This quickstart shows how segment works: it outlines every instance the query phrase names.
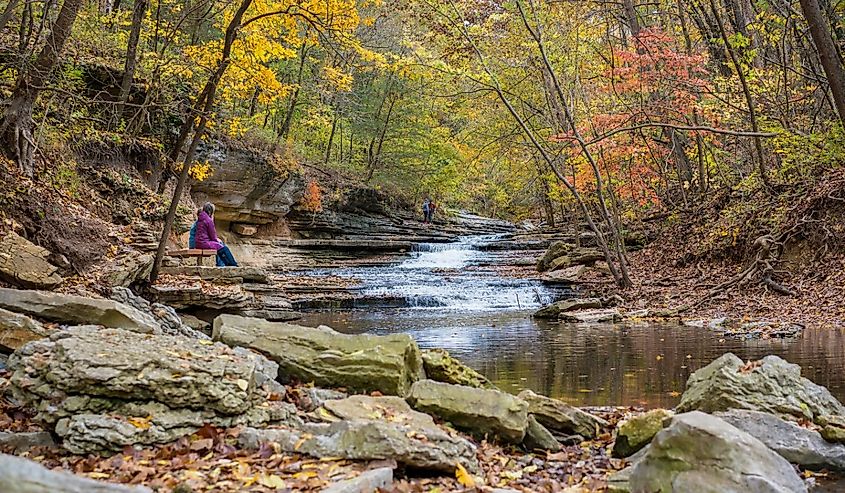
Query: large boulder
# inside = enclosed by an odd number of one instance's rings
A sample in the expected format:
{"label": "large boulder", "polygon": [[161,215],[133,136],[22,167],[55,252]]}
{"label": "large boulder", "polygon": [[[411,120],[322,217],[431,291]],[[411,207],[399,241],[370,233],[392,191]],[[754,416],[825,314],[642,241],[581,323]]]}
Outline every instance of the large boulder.
{"label": "large boulder", "polygon": [[146,335],[119,329],[88,327],[72,327],[52,334],[50,338],[28,343],[14,353],[9,361],[11,390],[24,405],[37,409],[36,418],[63,438],[65,448],[77,453],[122,449],[126,445],[164,443],[193,432],[207,423],[223,426],[240,425],[257,425],[274,421],[288,421],[292,416],[292,406],[278,400],[269,400],[270,394],[283,392],[275,382],[275,365],[261,356],[242,349],[235,350],[223,344],[180,336]]}
{"label": "large boulder", "polygon": [[191,192],[195,202],[199,204],[209,201],[216,205],[215,219],[219,221],[252,224],[267,224],[286,216],[293,205],[297,203],[305,188],[304,177],[278,161],[274,156],[219,143],[212,143],[200,150],[200,159],[208,162],[212,168],[211,178],[191,184]]}
{"label": "large boulder", "polygon": [[576,434],[586,438],[593,438],[597,436],[600,430],[609,424],[604,420],[570,405],[562,401],[537,394],[530,390],[524,390],[517,396],[527,403],[529,413],[535,417],[539,423],[551,430],[560,434]]}
{"label": "large boulder", "polygon": [[824,388],[801,376],[799,365],[791,364],[777,356],[769,355],[761,360],[746,363],[731,353],[727,353],[693,373],[688,380],[686,389],[677,408],[678,412],[697,410],[710,413],[735,409],[757,410],[774,414],[787,419],[804,418],[814,421],[821,415],[845,415],[845,407]]}
{"label": "large boulder", "polygon": [[659,431],[663,429],[665,421],[673,416],[674,412],[663,409],[655,409],[645,413],[635,416],[623,422],[618,426],[614,446],[612,452],[613,456],[618,458],[629,457],[650,443],[652,439]]}
{"label": "large boulder", "polygon": [[807,487],[790,463],[751,435],[714,416],[695,411],[674,416],[670,425],[656,435],[640,460],[633,466],[628,475],[630,492],[718,493],[746,493],[753,492],[794,493],[807,492]]}
{"label": "large boulder", "polygon": [[720,418],[755,437],[790,462],[807,469],[820,470],[820,469],[845,470],[845,445],[827,442],[818,432],[802,427],[795,423],[786,421],[772,414],[757,411],[739,410],[732,410],[715,414]]}
{"label": "large boulder", "polygon": [[29,315],[41,319],[70,324],[92,324],[150,334],[160,332],[160,326],[151,316],[131,307],[112,300],[88,298],[43,291],[21,290],[0,288],[0,308]]}
{"label": "large boulder", "polygon": [[554,319],[559,318],[562,313],[580,310],[597,309],[602,307],[602,301],[596,298],[589,298],[579,299],[577,298],[558,301],[542,308],[533,314],[534,318],[543,318]]}
{"label": "large boulder", "polygon": [[543,255],[539,260],[537,264],[537,270],[541,272],[548,270],[551,263],[559,257],[565,256],[568,253],[575,247],[572,243],[558,241],[554,241],[547,249]]}
{"label": "large boulder", "polygon": [[370,460],[393,459],[398,463],[411,467],[454,473],[457,463],[473,471],[478,470],[475,446],[467,440],[436,427],[419,427],[379,420],[363,419],[351,419],[328,424],[306,425],[302,431],[290,428],[278,429],[264,429],[246,428],[239,435],[240,445],[246,448],[258,448],[261,443],[276,443],[283,452],[305,454],[316,457],[338,457],[355,460]]}
{"label": "large boulder", "polygon": [[459,429],[464,430],[480,438],[487,436],[509,443],[521,444],[528,426],[528,404],[515,396],[496,390],[474,388],[426,380],[421,380],[413,385],[407,401],[417,410],[437,416]]}
{"label": "large boulder", "polygon": [[477,388],[495,389],[496,387],[485,377],[476,371],[460,362],[459,360],[453,357],[444,349],[436,348],[430,349],[422,350],[422,357],[425,374],[428,378],[436,381],[458,385],[462,385]]}
{"label": "large boulder", "polygon": [[47,260],[51,255],[49,251],[32,243],[12,231],[0,239],[0,278],[6,281],[25,288],[46,289],[51,289],[59,285],[64,280],[57,272],[58,268]]}
{"label": "large boulder", "polygon": [[312,328],[251,318],[228,315],[221,315],[214,320],[213,339],[230,345],[246,347],[260,352],[279,364],[280,377],[286,381],[312,382],[321,387],[343,387],[351,392],[368,393],[375,391],[390,395],[405,396],[413,383],[423,376],[422,361],[418,347],[410,335],[400,334],[383,336],[342,334],[327,328]]}
{"label": "large boulder", "polygon": [[24,315],[8,311],[0,308],[0,349],[4,349],[13,351],[28,342],[42,338],[47,336],[49,331],[40,323]]}
{"label": "large boulder", "polygon": [[61,471],[52,471],[37,463],[27,459],[10,455],[0,454],[0,490],[4,493],[152,493],[151,489],[141,486],[131,486],[102,482]]}

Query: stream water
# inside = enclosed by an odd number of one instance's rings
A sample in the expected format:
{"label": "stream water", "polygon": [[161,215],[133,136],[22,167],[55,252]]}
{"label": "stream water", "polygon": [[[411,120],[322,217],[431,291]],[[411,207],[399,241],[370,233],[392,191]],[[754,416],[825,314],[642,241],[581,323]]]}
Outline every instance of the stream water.
{"label": "stream water", "polygon": [[845,334],[837,330],[807,328],[801,337],[787,340],[749,340],[725,339],[710,330],[676,325],[633,324],[610,324],[588,325],[552,324],[532,319],[531,313],[543,304],[567,294],[548,290],[540,282],[502,277],[494,268],[500,254],[477,249],[492,237],[475,237],[448,244],[421,244],[405,261],[391,266],[329,269],[313,273],[353,277],[362,281],[364,295],[404,298],[406,307],[339,311],[316,311],[305,314],[304,324],[326,324],[342,332],[383,334],[398,332],[410,333],[423,348],[442,347],[492,380],[501,388],[515,393],[526,388],[579,405],[635,405],[649,407],[671,407],[677,404],[689,374],[724,353],[732,352],[744,359],[754,359],[774,353],[802,366],[804,376],[826,387],[838,398],[845,401]]}

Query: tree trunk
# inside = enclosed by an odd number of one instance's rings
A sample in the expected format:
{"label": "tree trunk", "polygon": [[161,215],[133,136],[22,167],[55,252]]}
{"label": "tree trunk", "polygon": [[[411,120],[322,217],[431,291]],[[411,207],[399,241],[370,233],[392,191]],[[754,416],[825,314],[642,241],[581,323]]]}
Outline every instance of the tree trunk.
{"label": "tree trunk", "polygon": [[845,128],[845,69],[833,42],[827,21],[823,15],[817,0],[799,0],[805,18],[809,26],[812,38],[818,52],[819,57],[830,87],[840,120]]}
{"label": "tree trunk", "polygon": [[205,99],[198,99],[188,121],[193,122],[198,115],[199,119],[194,129],[192,139],[183,161],[182,168],[166,217],[150,276],[150,283],[154,283],[157,279],[179,203],[189,175],[190,167],[197,148],[206,128],[209,117],[213,109],[217,88],[231,61],[231,49],[242,23],[244,15],[254,0],[243,0],[240,6],[229,23],[225,33],[221,59],[216,69],[207,82],[200,97]]}
{"label": "tree trunk", "polygon": [[10,0],[5,9],[3,13],[0,17],[0,31],[2,31],[5,27],[8,22],[14,14],[16,8],[19,3],[19,0]]}
{"label": "tree trunk", "polygon": [[126,103],[129,97],[132,81],[133,83],[137,60],[137,50],[144,17],[147,7],[147,0],[135,0],[135,4],[133,10],[132,24],[127,45],[125,65],[120,88],[119,101],[118,106],[116,111],[117,121],[121,118]]}
{"label": "tree trunk", "polygon": [[5,152],[10,158],[15,159],[23,172],[30,177],[34,175],[33,155],[35,143],[32,139],[33,122],[32,117],[33,106],[41,90],[45,85],[58,60],[76,19],[82,0],[65,0],[48,37],[33,66],[29,69],[21,73],[0,122],[0,137]]}
{"label": "tree trunk", "polygon": [[297,75],[297,83],[290,100],[283,124],[279,133],[280,139],[285,139],[288,135],[291,127],[293,115],[298,101],[298,97],[302,83],[305,62],[307,55],[307,44],[303,41],[302,48],[301,46],[299,65]]}

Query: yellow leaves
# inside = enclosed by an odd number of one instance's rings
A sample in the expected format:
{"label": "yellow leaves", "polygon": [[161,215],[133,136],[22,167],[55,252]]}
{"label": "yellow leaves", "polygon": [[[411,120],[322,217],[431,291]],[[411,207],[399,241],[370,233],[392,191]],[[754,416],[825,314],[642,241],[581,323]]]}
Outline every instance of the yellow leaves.
{"label": "yellow leaves", "polygon": [[128,417],[127,420],[130,424],[139,429],[146,430],[152,426],[150,420],[153,417],[147,416],[146,418],[140,417]]}
{"label": "yellow leaves", "polygon": [[241,379],[236,380],[236,384],[242,391],[246,391],[247,390],[249,386],[249,382],[247,380]]}
{"label": "yellow leaves", "polygon": [[459,462],[456,466],[455,476],[458,482],[463,486],[467,488],[475,488],[475,480]]}
{"label": "yellow leaves", "polygon": [[211,175],[213,171],[211,164],[207,161],[203,162],[197,162],[192,165],[189,171],[189,175],[196,181],[203,181]]}
{"label": "yellow leaves", "polygon": [[286,487],[285,483],[279,476],[272,474],[263,474],[259,477],[258,482],[259,484],[268,488],[275,489],[283,489]]}
{"label": "yellow leaves", "polygon": [[349,74],[345,73],[335,67],[327,66],[323,68],[323,75],[327,82],[337,90],[340,91],[349,91],[352,87],[353,77]]}

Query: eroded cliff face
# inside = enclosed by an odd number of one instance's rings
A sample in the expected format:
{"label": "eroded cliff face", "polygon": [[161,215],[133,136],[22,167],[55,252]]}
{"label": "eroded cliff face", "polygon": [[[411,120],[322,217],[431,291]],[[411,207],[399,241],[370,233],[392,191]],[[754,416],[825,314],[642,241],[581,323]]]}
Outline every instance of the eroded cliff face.
{"label": "eroded cliff face", "polygon": [[217,222],[255,226],[269,224],[285,217],[302,196],[305,186],[304,176],[297,170],[285,165],[280,159],[269,154],[253,150],[248,150],[218,143],[205,149],[199,160],[207,160],[212,168],[212,175],[205,180],[193,184],[191,194],[197,205],[209,201],[217,206],[216,216]]}

